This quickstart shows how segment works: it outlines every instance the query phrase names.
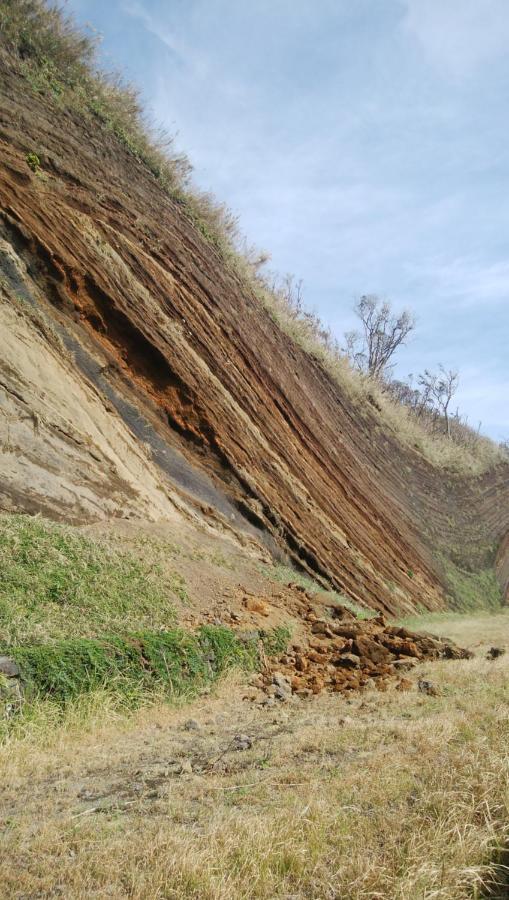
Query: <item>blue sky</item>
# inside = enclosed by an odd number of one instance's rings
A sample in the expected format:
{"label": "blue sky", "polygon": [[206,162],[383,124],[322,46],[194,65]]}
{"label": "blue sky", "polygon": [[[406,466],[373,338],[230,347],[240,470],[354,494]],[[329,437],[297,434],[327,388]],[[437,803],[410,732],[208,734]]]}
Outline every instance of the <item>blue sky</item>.
{"label": "blue sky", "polygon": [[108,67],[122,70],[140,89],[153,120],[177,134],[177,144],[192,158],[195,181],[232,206],[249,241],[272,254],[271,268],[303,278],[306,303],[317,311],[339,337],[354,325],[351,306],[361,293],[375,293],[417,313],[418,326],[410,344],[401,354],[397,373],[402,376],[442,364],[460,369],[461,384],[456,400],[471,422],[498,439],[509,438],[509,228],[507,126],[509,87],[509,7],[506,0],[107,0],[69,0],[67,8],[102,34],[102,57]]}

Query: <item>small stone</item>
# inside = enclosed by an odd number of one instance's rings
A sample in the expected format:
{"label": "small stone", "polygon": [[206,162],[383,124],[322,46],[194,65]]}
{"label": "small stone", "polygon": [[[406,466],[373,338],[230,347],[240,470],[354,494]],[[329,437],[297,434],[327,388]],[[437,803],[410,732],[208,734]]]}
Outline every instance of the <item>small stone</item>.
{"label": "small stone", "polygon": [[304,656],[298,655],[295,662],[295,667],[297,671],[304,672],[308,669],[309,665],[308,659]]}
{"label": "small stone", "polygon": [[324,635],[328,637],[332,637],[332,632],[330,627],[328,623],[322,620],[317,620],[319,621],[314,622],[311,629],[312,633],[318,635]]}
{"label": "small stone", "polygon": [[252,740],[248,735],[240,734],[235,736],[232,742],[231,749],[235,751],[244,751],[250,749],[252,746]]}
{"label": "small stone", "polygon": [[183,726],[186,731],[197,731],[201,730],[201,726],[197,720],[193,719],[188,719]]}
{"label": "small stone", "polygon": [[279,688],[284,691],[288,692],[291,688],[288,677],[279,672],[275,672],[272,677],[272,682]]}
{"label": "small stone", "polygon": [[402,670],[407,670],[417,665],[417,659],[410,657],[401,657],[398,659],[394,660],[392,664],[395,669]]}
{"label": "small stone", "polygon": [[432,696],[438,696],[439,692],[435,685],[431,681],[420,679],[418,682],[418,690],[422,693]]}
{"label": "small stone", "polygon": [[[495,646],[490,648],[487,654],[487,659],[492,660],[496,659],[504,655],[506,651],[505,648]],[[1,670],[1,658],[0,659],[0,672]]]}
{"label": "small stone", "polygon": [[18,665],[15,660],[7,656],[0,656],[0,674],[10,678],[13,677],[19,677],[21,673],[20,669]]}
{"label": "small stone", "polygon": [[292,693],[291,688],[289,690],[283,689],[279,686],[276,686],[274,697],[283,702],[286,702],[290,698]]}
{"label": "small stone", "polygon": [[259,614],[265,616],[269,616],[270,610],[266,602],[258,598],[246,597],[244,600],[244,605],[247,611]]}
{"label": "small stone", "polygon": [[350,653],[344,653],[343,655],[339,656],[335,662],[336,665],[346,668],[358,668],[360,665],[360,658],[356,654]]}

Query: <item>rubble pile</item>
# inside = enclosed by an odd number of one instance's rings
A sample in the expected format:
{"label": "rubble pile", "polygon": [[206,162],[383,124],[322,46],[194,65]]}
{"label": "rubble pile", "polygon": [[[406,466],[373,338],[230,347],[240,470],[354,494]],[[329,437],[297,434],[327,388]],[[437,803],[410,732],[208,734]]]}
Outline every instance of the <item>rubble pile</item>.
{"label": "rubble pile", "polygon": [[400,690],[412,688],[412,683],[402,675],[422,660],[471,658],[472,654],[451,642],[426,633],[415,633],[403,627],[388,624],[383,615],[361,620],[344,607],[334,604],[323,617],[318,617],[311,601],[307,609],[303,610],[307,635],[290,645],[286,653],[271,662],[257,678],[256,686],[278,699],[285,699],[291,694],[303,697],[323,691],[341,692],[363,689],[371,680],[379,690],[386,690],[388,681],[398,677],[395,687]]}

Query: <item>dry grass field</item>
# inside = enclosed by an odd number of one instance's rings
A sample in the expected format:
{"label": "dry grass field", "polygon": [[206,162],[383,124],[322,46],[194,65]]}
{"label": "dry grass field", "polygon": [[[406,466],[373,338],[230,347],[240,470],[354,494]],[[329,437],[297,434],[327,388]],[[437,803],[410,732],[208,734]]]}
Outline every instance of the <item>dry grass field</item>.
{"label": "dry grass field", "polygon": [[[249,693],[239,676],[230,675],[210,693],[181,708],[158,704],[128,715],[109,707],[107,695],[94,695],[56,725],[47,711],[0,748],[2,771],[0,893],[5,898],[194,898],[287,898],[334,898],[340,900],[413,900],[438,897],[444,900],[509,896],[502,863],[508,823],[509,656],[486,660],[489,646],[509,644],[509,616],[495,615],[429,617],[410,623],[453,638],[476,651],[474,660],[425,663],[412,672],[413,689],[404,693],[371,691],[354,696],[324,695],[316,699],[262,708],[244,697]],[[424,694],[416,688],[419,678],[432,682],[437,695]]]}

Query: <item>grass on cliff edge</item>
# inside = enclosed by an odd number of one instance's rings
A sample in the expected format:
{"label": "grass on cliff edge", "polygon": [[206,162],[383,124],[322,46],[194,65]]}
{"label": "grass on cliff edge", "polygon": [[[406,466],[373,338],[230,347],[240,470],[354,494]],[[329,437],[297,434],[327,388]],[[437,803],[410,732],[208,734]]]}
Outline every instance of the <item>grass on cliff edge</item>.
{"label": "grass on cliff edge", "polygon": [[[70,900],[104,896],[137,900],[305,900],[311,898],[354,900],[470,900],[508,897],[503,850],[509,835],[509,654],[491,663],[485,659],[486,648],[495,643],[509,645],[509,618],[501,615],[442,617],[442,632],[474,646],[474,660],[428,662],[410,674],[414,686],[408,693],[368,691],[359,697],[331,695],[274,709],[258,709],[242,701],[242,686],[232,680],[182,711],[161,707],[142,711],[128,721],[111,716],[86,733],[73,725],[0,748],[0,765],[5,775],[0,790],[0,878],[6,896],[64,896]],[[241,753],[229,749],[233,734],[249,733],[253,748]],[[181,776],[165,769],[170,760],[192,762],[192,772]],[[422,695],[416,688],[417,678],[429,679],[439,688],[437,696]],[[187,732],[182,724],[191,716],[200,724],[197,732]]]}

